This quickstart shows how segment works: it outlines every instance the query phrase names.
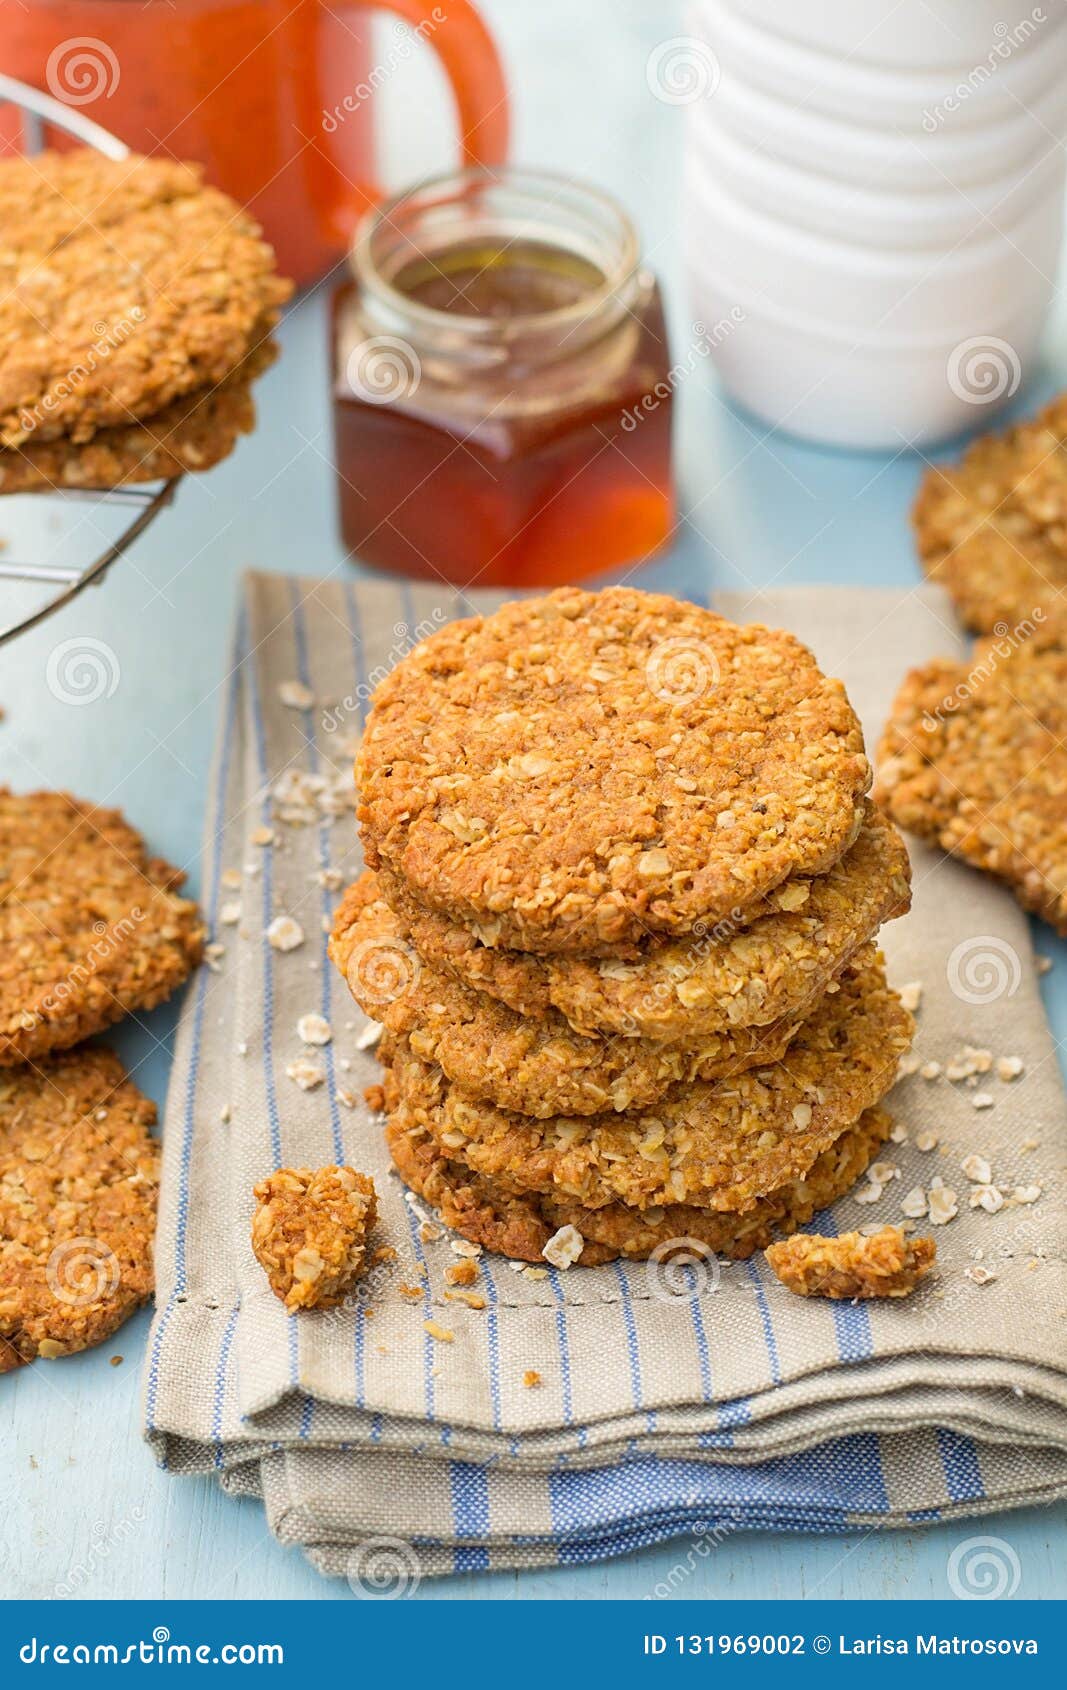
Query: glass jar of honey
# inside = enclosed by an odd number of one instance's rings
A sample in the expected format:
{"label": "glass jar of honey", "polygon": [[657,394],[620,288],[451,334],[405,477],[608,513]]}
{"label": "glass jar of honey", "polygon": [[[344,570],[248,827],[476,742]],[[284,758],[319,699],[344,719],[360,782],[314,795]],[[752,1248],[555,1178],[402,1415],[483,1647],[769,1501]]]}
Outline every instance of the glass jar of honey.
{"label": "glass jar of honey", "polygon": [[462,585],[544,586],[591,576],[643,557],[663,544],[672,526],[670,358],[658,285],[643,267],[634,229],[621,207],[601,192],[548,174],[470,170],[422,184],[366,216],[351,253],[354,278],[334,298],[333,330],[335,443],[343,540],[356,559],[390,571]]}

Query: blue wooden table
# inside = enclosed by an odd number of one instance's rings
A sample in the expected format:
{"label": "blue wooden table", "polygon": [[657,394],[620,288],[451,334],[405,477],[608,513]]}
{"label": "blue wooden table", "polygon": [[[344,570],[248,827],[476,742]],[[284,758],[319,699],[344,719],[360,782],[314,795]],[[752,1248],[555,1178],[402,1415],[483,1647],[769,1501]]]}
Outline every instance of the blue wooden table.
{"label": "blue wooden table", "polygon": [[[261,385],[259,432],[221,469],[182,486],[177,504],[100,589],[0,655],[0,779],[19,789],[62,786],[126,810],[160,852],[188,866],[195,891],[205,786],[237,573],[248,566],[326,576],[349,569],[336,538],[328,414],[324,289],[300,302],[283,327],[284,357]],[[178,1480],[157,1472],[139,1434],[139,1372],[148,1322],[142,1314],[100,1350],[56,1364],[38,1364],[2,1381],[4,1460],[0,1469],[0,1596],[347,1598],[347,1585],[323,1582],[301,1558],[270,1540],[259,1506],[227,1499],[208,1480]],[[768,432],[725,406],[703,359],[679,390],[678,466],[685,511],[669,554],[641,574],[641,584],[678,591],[795,581],[909,583],[917,578],[906,518],[921,466],[909,453],[891,459],[823,453]],[[679,274],[681,112],[650,97],[644,69],[651,48],[684,28],[673,6],[632,0],[541,0],[537,7],[490,0],[482,6],[499,35],[517,91],[517,157],[589,177],[620,194],[639,221],[649,260],[666,283],[677,353],[692,333]],[[738,1534],[689,1566],[684,1544],[567,1572],[454,1578],[421,1587],[420,1597],[640,1598],[668,1581],[674,1597],[945,1597],[947,1558],[960,1539],[988,1530],[1008,1540],[1021,1560],[1020,1598],[1063,1595],[1067,1510],[1012,1513],[985,1524],[837,1538]],[[447,108],[435,71],[413,61],[385,97],[423,120],[390,124],[392,166],[397,179],[449,158]],[[71,640],[101,642],[113,655],[115,688],[88,705],[66,703],[48,688],[49,655]],[[163,1102],[174,1018],[171,1006],[115,1039],[146,1091]],[[1052,1024],[1067,1037],[1067,950],[1045,932],[1040,947],[1059,962],[1045,983]],[[1059,316],[1051,325],[1047,366],[1025,404],[1067,384],[1067,326]]]}

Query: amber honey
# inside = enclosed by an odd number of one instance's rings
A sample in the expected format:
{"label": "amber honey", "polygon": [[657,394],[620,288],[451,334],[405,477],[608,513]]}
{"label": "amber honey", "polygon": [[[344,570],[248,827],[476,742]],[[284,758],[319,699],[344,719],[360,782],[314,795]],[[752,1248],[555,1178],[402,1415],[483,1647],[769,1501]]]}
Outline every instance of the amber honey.
{"label": "amber honey", "polygon": [[514,175],[502,181],[469,173],[421,188],[373,217],[354,251],[355,280],[339,291],[334,304],[334,416],[342,533],[347,549],[362,561],[395,572],[467,585],[541,586],[582,579],[642,558],[662,545],[672,528],[670,359],[658,287],[641,268],[633,232],[623,213],[606,197],[555,179]]}

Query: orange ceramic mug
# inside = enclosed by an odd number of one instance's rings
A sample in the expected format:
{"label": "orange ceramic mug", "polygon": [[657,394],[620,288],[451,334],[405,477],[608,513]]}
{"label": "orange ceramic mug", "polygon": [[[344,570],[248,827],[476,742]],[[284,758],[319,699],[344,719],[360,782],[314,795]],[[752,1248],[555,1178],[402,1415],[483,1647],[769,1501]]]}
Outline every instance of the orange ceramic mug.
{"label": "orange ceramic mug", "polygon": [[[503,71],[490,34],[469,0],[381,0],[381,6],[411,27],[371,41],[371,6],[332,0],[27,0],[0,0],[0,71],[44,90],[109,129],[134,150],[200,161],[210,179],[252,210],[276,249],[281,270],[302,285],[318,277],[345,251],[356,220],[381,195],[374,160],[374,97],[424,45],[437,53],[454,91],[463,161],[492,167],[505,161],[509,115]],[[20,128],[11,109],[0,109],[0,144],[16,145]]]}

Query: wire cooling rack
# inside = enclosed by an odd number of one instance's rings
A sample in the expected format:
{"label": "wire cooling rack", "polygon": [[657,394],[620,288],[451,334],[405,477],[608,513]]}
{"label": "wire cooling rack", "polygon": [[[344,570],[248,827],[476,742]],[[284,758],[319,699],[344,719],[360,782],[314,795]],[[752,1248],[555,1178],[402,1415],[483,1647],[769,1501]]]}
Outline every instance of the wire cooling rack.
{"label": "wire cooling rack", "polygon": [[[109,569],[173,499],[179,478],[104,491],[70,490],[0,495],[0,645],[29,630],[65,605],[90,584],[101,584]],[[22,150],[31,156],[44,148],[46,126],[53,126],[113,159],[126,157],[129,149],[107,130],[35,88],[0,74],[0,111],[14,106],[21,114]]]}

